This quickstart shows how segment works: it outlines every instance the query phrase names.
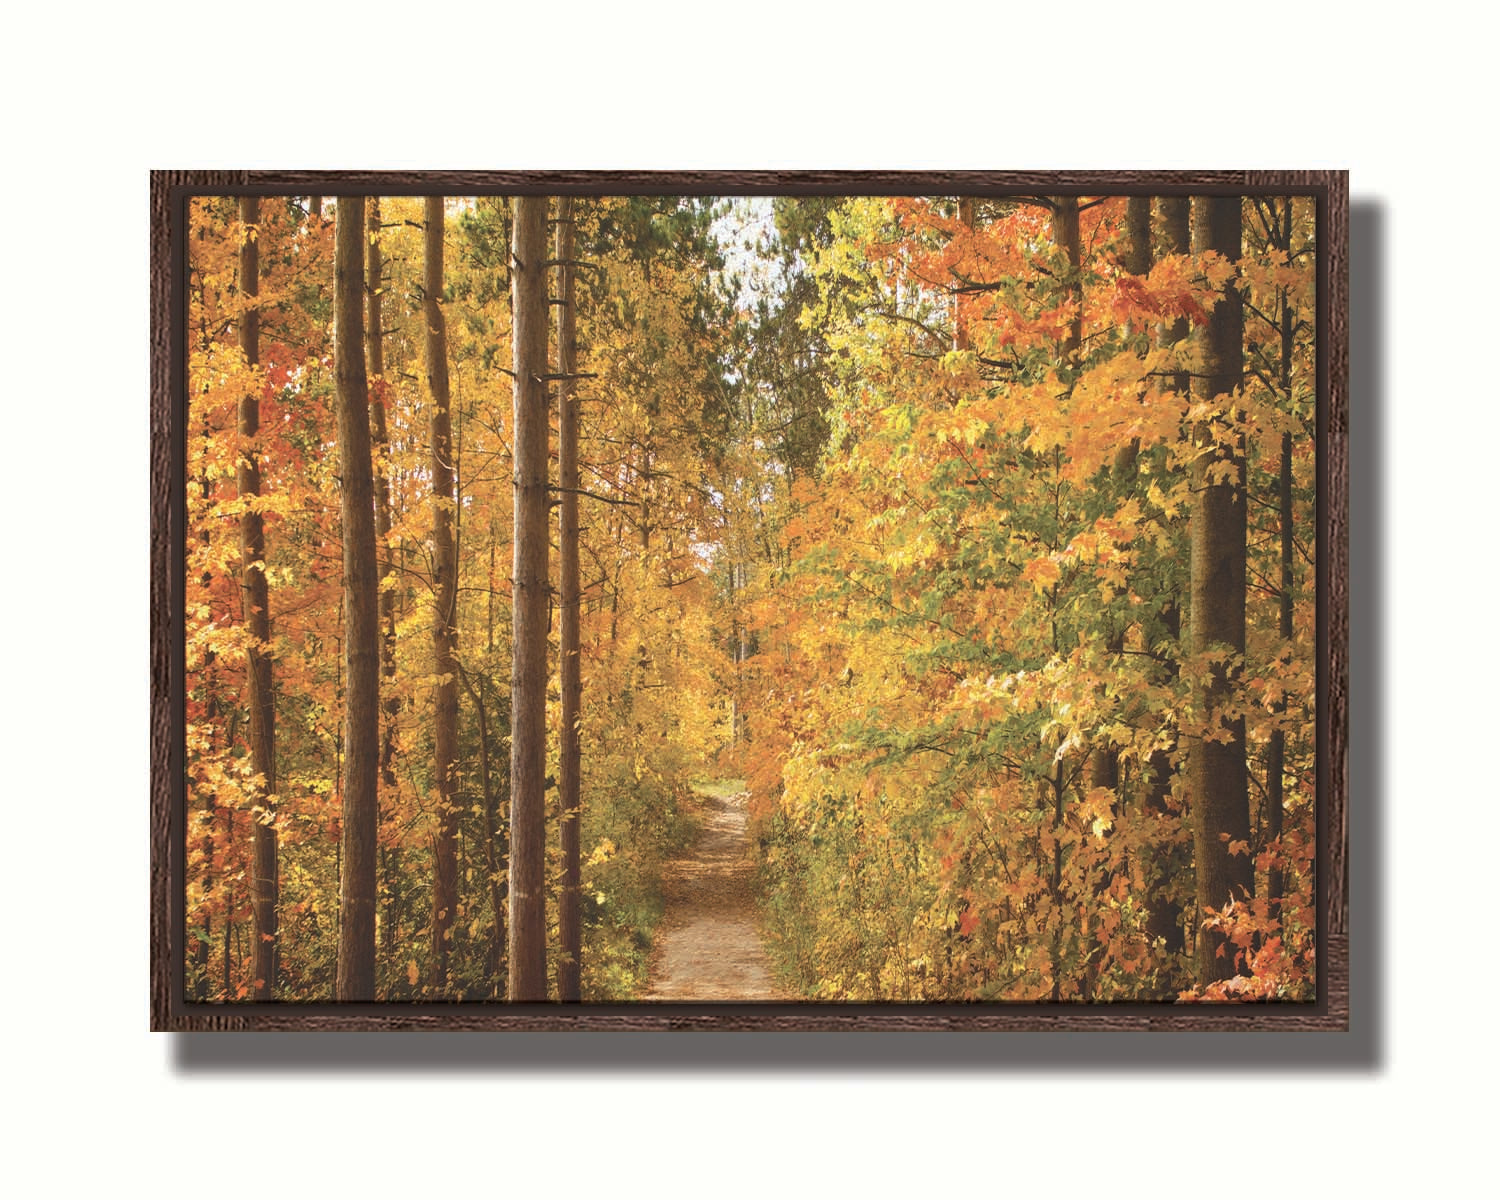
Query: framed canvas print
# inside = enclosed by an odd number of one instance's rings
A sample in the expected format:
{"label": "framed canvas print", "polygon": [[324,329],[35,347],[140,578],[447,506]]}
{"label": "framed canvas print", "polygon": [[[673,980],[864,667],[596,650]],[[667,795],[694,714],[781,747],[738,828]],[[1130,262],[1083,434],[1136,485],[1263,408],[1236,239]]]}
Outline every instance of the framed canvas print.
{"label": "framed canvas print", "polygon": [[1347,180],[1343,172],[887,173],[166,173],[152,175],[152,1025],[155,1030],[389,1029],[1346,1030]]}

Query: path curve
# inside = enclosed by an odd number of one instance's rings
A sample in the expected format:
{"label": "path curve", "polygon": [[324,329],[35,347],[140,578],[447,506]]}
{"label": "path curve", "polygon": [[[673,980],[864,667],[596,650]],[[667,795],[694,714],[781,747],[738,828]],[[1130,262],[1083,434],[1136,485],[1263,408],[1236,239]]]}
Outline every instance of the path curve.
{"label": "path curve", "polygon": [[703,1001],[733,1002],[778,1001],[791,999],[774,985],[771,970],[757,927],[752,865],[747,834],[746,791],[723,797],[703,794],[703,830],[689,854],[668,864],[664,877],[665,915],[657,933],[649,989],[642,1000],[664,1002]]}

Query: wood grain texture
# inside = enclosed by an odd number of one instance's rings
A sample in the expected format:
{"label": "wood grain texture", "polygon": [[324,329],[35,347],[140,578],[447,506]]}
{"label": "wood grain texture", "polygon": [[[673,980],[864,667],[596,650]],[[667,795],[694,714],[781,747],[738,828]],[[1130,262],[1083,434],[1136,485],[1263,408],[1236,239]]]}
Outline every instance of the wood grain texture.
{"label": "wood grain texture", "polygon": [[358,1006],[186,1005],[152,1026],[158,1031],[205,1032],[309,1031],[570,1031],[661,1032],[665,1031],[864,1032],[1345,1032],[1349,1029],[1347,938],[1330,935],[1325,946],[1332,983],[1324,1001],[1315,1005],[1263,1006],[1220,1004],[1193,1006],[1168,1005],[1090,1006],[991,1005],[985,1006],[642,1004],[626,1006],[488,1005],[364,1005]]}
{"label": "wood grain texture", "polygon": [[1332,173],[1320,207],[1319,354],[1320,449],[1319,512],[1319,618],[1322,625],[1319,664],[1327,682],[1320,694],[1320,809],[1326,822],[1319,830],[1320,850],[1327,850],[1328,885],[1322,896],[1326,903],[1323,928],[1331,935],[1349,934],[1348,836],[1349,580],[1349,197],[1347,172]]}
{"label": "wood grain texture", "polygon": [[[281,1031],[962,1031],[1029,1032],[1346,1031],[1350,1028],[1348,873],[1348,653],[1349,193],[1347,172],[1322,170],[1273,171],[945,172],[860,171],[550,171],[174,171],[153,171],[150,180],[151,559],[150,1016],[152,1030],[188,1032]],[[181,619],[185,516],[184,430],[186,395],[184,338],[185,216],[189,196],[220,194],[337,194],[371,195],[490,194],[1026,194],[1213,195],[1243,193],[1312,195],[1319,205],[1319,702],[1319,837],[1320,999],[1312,1005],[1081,1006],[703,1005],[560,1006],[550,1005],[203,1005],[184,1001],[183,630]]]}
{"label": "wood grain texture", "polygon": [[1320,171],[1131,170],[1109,171],[961,171],[957,172],[867,171],[457,171],[317,171],[159,172],[155,174],[195,194],[319,194],[326,198],[340,194],[393,195],[558,194],[600,195],[621,194],[815,194],[846,195],[964,194],[987,195],[1016,194],[1278,194],[1323,195],[1342,172]]}

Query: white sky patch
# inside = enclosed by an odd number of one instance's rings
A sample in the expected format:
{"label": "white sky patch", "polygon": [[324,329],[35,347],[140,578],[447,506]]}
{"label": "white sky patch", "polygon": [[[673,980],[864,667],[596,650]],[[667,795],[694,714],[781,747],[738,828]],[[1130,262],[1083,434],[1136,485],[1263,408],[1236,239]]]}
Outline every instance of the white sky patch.
{"label": "white sky patch", "polygon": [[738,277],[739,285],[734,302],[742,309],[753,310],[759,298],[773,292],[776,287],[776,266],[770,248],[775,235],[773,197],[738,197],[730,199],[728,211],[714,222],[712,231],[725,255],[727,275]]}

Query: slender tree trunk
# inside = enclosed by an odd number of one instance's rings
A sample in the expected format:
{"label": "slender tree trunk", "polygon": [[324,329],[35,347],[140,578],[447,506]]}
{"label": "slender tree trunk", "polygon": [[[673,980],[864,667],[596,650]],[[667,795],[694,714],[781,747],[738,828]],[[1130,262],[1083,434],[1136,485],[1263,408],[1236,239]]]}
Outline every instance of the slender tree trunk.
{"label": "slender tree trunk", "polygon": [[1131,274],[1143,276],[1150,272],[1153,262],[1152,236],[1151,232],[1152,198],[1148,196],[1131,196],[1126,199],[1126,237],[1123,266]]}
{"label": "slender tree trunk", "polygon": [[498,579],[496,571],[496,549],[499,533],[494,511],[492,507],[489,520],[489,532],[487,588],[486,603],[486,653],[493,652],[494,648],[495,618],[495,598],[498,591]]}
{"label": "slender tree trunk", "polygon": [[[1146,897],[1145,935],[1151,945],[1160,940],[1169,956],[1180,954],[1183,948],[1180,907],[1167,896],[1176,868],[1171,847],[1166,847],[1153,867],[1157,885]],[[1152,198],[1147,196],[1129,196],[1126,206],[1126,230],[1122,266],[1132,274],[1144,277],[1151,271],[1154,261],[1152,234]],[[1170,793],[1172,775],[1170,751],[1163,749],[1152,752],[1140,785],[1141,811],[1148,821],[1165,822],[1168,818],[1167,798]],[[1162,200],[1163,224],[1174,225],[1167,239],[1167,252],[1186,254],[1190,251],[1189,204],[1186,198]],[[1116,456],[1113,471],[1121,480],[1136,473],[1140,443],[1134,438]],[[1174,602],[1163,610],[1160,620],[1170,639],[1175,642],[1181,632],[1178,610]],[[1172,997],[1179,990],[1176,978],[1163,978],[1157,994],[1162,998]],[[1186,336],[1186,326],[1174,332],[1176,340]],[[1123,649],[1122,644],[1110,647],[1116,653]],[[1166,668],[1175,675],[1175,661]]]}
{"label": "slender tree trunk", "polygon": [[[1125,270],[1134,275],[1143,277],[1149,274],[1153,264],[1152,227],[1152,199],[1148,196],[1130,196],[1126,204],[1126,236],[1122,256],[1122,264]],[[1139,439],[1131,438],[1117,453],[1113,466],[1116,477],[1126,477],[1135,471],[1139,450]]]}
{"label": "slender tree trunk", "polygon": [[[965,296],[961,293],[955,293],[954,310],[953,349],[957,351],[966,351],[972,349],[972,341],[970,333],[968,316],[965,310]],[[964,230],[971,234],[975,227],[975,197],[967,196],[958,198],[958,216],[960,224]]]}
{"label": "slender tree trunk", "polygon": [[363,353],[363,289],[364,199],[340,196],[337,201],[335,266],[337,415],[344,563],[345,674],[347,678],[344,731],[345,765],[343,782],[340,923],[335,995],[340,1002],[369,1001],[375,998],[376,849],[378,816],[380,622],[379,618],[368,392]]}
{"label": "slender tree trunk", "polygon": [[[1192,749],[1190,778],[1199,921],[1207,908],[1222,910],[1229,902],[1253,895],[1253,865],[1248,853],[1230,854],[1230,843],[1250,841],[1244,718],[1230,714],[1239,667],[1225,658],[1243,659],[1245,647],[1246,515],[1245,468],[1240,421],[1231,395],[1241,386],[1243,370],[1243,312],[1239,288],[1231,281],[1212,310],[1203,340],[1202,375],[1196,381],[1195,400],[1220,406],[1220,414],[1200,421],[1194,434],[1198,452],[1192,474],[1194,497],[1191,520],[1190,609],[1189,653],[1196,659],[1213,653],[1219,657],[1196,692],[1197,707],[1211,731]],[[1193,200],[1193,252],[1215,251],[1233,263],[1240,259],[1242,235],[1241,202],[1237,196]],[[1216,932],[1204,929],[1197,942],[1200,983],[1234,975],[1233,948]]]}
{"label": "slender tree trunk", "polygon": [[[1167,895],[1178,869],[1175,854],[1168,852],[1159,864],[1159,882],[1148,901],[1147,934],[1152,941],[1161,940],[1168,956],[1180,955],[1186,948],[1180,906]],[[1191,252],[1191,207],[1188,197],[1162,197],[1159,202],[1163,247],[1167,255],[1185,255]],[[1142,800],[1145,812],[1164,823],[1170,816],[1168,801],[1173,780],[1172,748],[1154,750],[1148,761],[1150,780]],[[1161,612],[1161,625],[1169,642],[1178,643],[1181,633],[1181,615],[1178,603],[1170,600]],[[1162,340],[1165,345],[1175,345],[1187,339],[1189,328],[1186,318],[1180,318],[1163,332]],[[1189,391],[1189,374],[1177,371],[1172,377],[1171,388],[1183,396]],[[1178,979],[1169,977],[1163,981],[1160,998],[1171,998],[1179,990]],[[1164,669],[1169,681],[1178,675],[1175,657],[1167,662]]]}
{"label": "slender tree trunk", "polygon": [[1063,282],[1072,310],[1067,333],[1062,346],[1063,358],[1070,366],[1076,366],[1081,349],[1083,321],[1083,294],[1081,272],[1081,239],[1078,197],[1074,196],[1053,197],[1052,235],[1055,244],[1064,255],[1067,263],[1067,276]]}
{"label": "slender tree trunk", "polygon": [[[1191,252],[1191,203],[1188,197],[1164,197],[1159,201],[1160,207],[1164,247],[1168,255],[1185,255]],[[1175,345],[1184,342],[1189,335],[1190,327],[1187,317],[1178,317],[1172,324],[1166,334],[1168,344]],[[1185,368],[1174,373],[1172,383],[1173,390],[1182,395],[1187,395],[1190,387],[1190,374]]]}
{"label": "slender tree trunk", "polygon": [[[1281,436],[1278,494],[1280,573],[1278,604],[1278,632],[1283,644],[1289,644],[1293,634],[1293,598],[1294,576],[1292,437],[1289,431]],[[1278,727],[1272,733],[1268,747],[1267,766],[1267,838],[1273,842],[1279,840],[1283,829],[1284,802],[1285,731]],[[1286,289],[1281,289],[1279,385],[1289,405],[1291,396],[1295,339],[1295,315]],[[1284,893],[1285,873],[1279,856],[1267,875],[1267,899],[1273,913],[1278,909]],[[1284,199],[1281,226],[1278,232],[1278,248],[1290,253],[1292,226],[1292,199]],[[1284,698],[1274,706],[1278,716],[1286,711]]]}
{"label": "slender tree trunk", "polygon": [[439,823],[434,846],[434,872],[430,982],[436,991],[447,989],[451,931],[457,908],[457,867],[458,811],[455,799],[457,756],[458,664],[456,654],[456,572],[454,468],[445,318],[441,305],[444,286],[444,198],[427,197],[425,215],[424,311],[426,323],[426,370],[432,403],[431,444],[435,604],[432,629],[436,683],[434,699],[434,765]]}
{"label": "slender tree trunk", "polygon": [[[1059,347],[1059,358],[1074,372],[1080,364],[1082,336],[1081,242],[1078,199],[1074,196],[1052,197],[1053,211],[1051,229],[1053,241],[1066,260],[1063,283],[1071,310],[1067,331]],[[1063,923],[1064,905],[1062,891],[1063,856],[1061,831],[1064,820],[1064,791],[1062,783],[1062,764],[1057,764],[1051,779],[1053,845],[1050,890],[1055,908],[1054,918],[1057,922],[1053,936],[1052,963],[1053,980],[1050,999],[1054,1002],[1060,1001],[1064,934]],[[1100,753],[1113,761],[1112,753],[1102,750]],[[1054,645],[1056,637],[1054,620]]]}
{"label": "slender tree trunk", "polygon": [[[368,212],[366,303],[366,341],[374,467],[376,549],[378,558],[379,614],[382,634],[381,649],[382,686],[380,771],[381,825],[392,819],[398,783],[395,771],[395,741],[400,702],[395,691],[396,593],[388,582],[393,568],[389,535],[392,527],[388,461],[389,457],[388,404],[394,392],[385,375],[383,348],[383,287],[384,267],[380,239],[381,219],[379,198],[370,198]],[[388,903],[382,930],[387,962],[394,951],[394,924]],[[388,869],[388,852],[380,849],[381,875],[388,880],[395,874]]]}
{"label": "slender tree trunk", "polygon": [[[235,891],[231,874],[225,880],[225,911],[221,965],[223,984],[223,993],[226,998],[232,998],[235,994],[233,983],[231,949],[234,924],[233,918],[235,901]],[[234,808],[225,805],[224,810],[226,826],[225,833],[225,846],[232,846],[234,835]]]}
{"label": "slender tree trunk", "polygon": [[[1127,199],[1126,212],[1126,236],[1122,256],[1122,264],[1125,270],[1134,275],[1144,277],[1148,275],[1153,265],[1152,233],[1151,229],[1152,199],[1148,196],[1132,196]],[[1139,438],[1132,438],[1116,454],[1113,467],[1116,478],[1127,478],[1135,472],[1139,449]],[[1143,350],[1149,346],[1149,337],[1143,340]]]}
{"label": "slender tree trunk", "polygon": [[[203,887],[203,905],[205,909],[211,904],[215,887],[213,868],[214,828],[216,821],[217,797],[214,788],[204,788],[204,809],[202,819],[202,834],[199,844],[204,864]],[[208,755],[213,756],[218,749],[220,724],[223,716],[216,681],[216,653],[210,648],[205,651],[202,672],[207,692],[205,707],[209,732]],[[212,912],[204,911],[201,917],[201,928],[194,947],[194,965],[195,971],[194,1000],[204,1003],[209,997],[209,965],[211,952]],[[215,487],[213,475],[206,470],[198,480],[205,510],[210,510]],[[200,538],[205,551],[211,550],[214,531],[206,521],[201,527]],[[201,573],[199,582],[205,594],[209,594],[215,577],[212,570],[206,569]],[[206,410],[203,422],[203,435],[206,442],[213,432]]]}
{"label": "slender tree trunk", "polygon": [[[242,396],[239,407],[240,453],[237,472],[238,494],[246,503],[241,518],[241,581],[244,617],[251,642],[247,652],[251,771],[261,780],[255,792],[251,888],[255,935],[253,997],[259,1002],[273,999],[277,981],[278,891],[277,833],[274,825],[276,800],[274,695],[270,649],[270,619],[263,517],[256,504],[261,495],[258,394],[253,390]],[[239,214],[246,233],[240,252],[240,285],[248,303],[239,325],[239,343],[248,364],[258,366],[259,312],[254,302],[258,294],[258,197],[241,197]]]}
{"label": "slender tree trunk", "polygon": [[1050,803],[1052,843],[1049,886],[1049,893],[1053,909],[1051,919],[1054,923],[1051,952],[1052,984],[1049,998],[1052,1003],[1061,1001],[1061,982],[1063,971],[1063,947],[1065,935],[1065,906],[1062,886],[1063,858],[1062,830],[1065,817],[1063,775],[1065,763],[1057,761],[1042,786],[1045,803]]}
{"label": "slender tree trunk", "polygon": [[547,199],[525,195],[514,200],[512,281],[514,404],[513,424],[514,492],[510,916],[509,939],[509,1000],[531,1002],[546,1000],[545,895],[544,891],[547,641],[549,606],[548,571],[548,410],[544,375],[547,370],[546,220]]}
{"label": "slender tree trunk", "polygon": [[[1278,632],[1284,644],[1289,643],[1292,636],[1292,615],[1291,434],[1283,433],[1281,441],[1281,460],[1279,488],[1281,559]],[[1268,842],[1278,843],[1283,829],[1284,807],[1285,731],[1278,727],[1271,733],[1267,753],[1266,803],[1267,807],[1266,835]],[[1267,899],[1274,913],[1284,894],[1285,874],[1279,856],[1267,877]],[[1277,702],[1274,710],[1279,717],[1285,710],[1285,700]]]}
{"label": "slender tree trunk", "polygon": [[[208,971],[211,948],[212,918],[210,914],[205,913],[195,939],[193,958],[193,972],[194,976],[193,997],[196,1002],[205,1002],[209,995],[209,982]],[[201,841],[206,860],[211,864],[213,842],[211,834],[213,810],[211,800],[208,809],[209,816],[208,827]],[[203,893],[206,901],[212,898],[214,882],[212,874],[205,874]]]}
{"label": "slender tree trunk", "polygon": [[388,583],[393,567],[389,538],[392,526],[390,482],[388,472],[389,433],[387,408],[393,390],[385,377],[382,325],[383,319],[383,260],[379,236],[381,222],[379,198],[369,200],[367,255],[367,316],[366,339],[369,378],[370,420],[374,465],[375,523],[378,569],[382,675],[384,680],[383,721],[380,767],[381,787],[388,796],[394,793],[397,783],[394,771],[394,734],[399,702],[394,694],[395,660],[396,595]]}
{"label": "slender tree trunk", "polygon": [[[193,999],[198,1002],[208,1001],[210,985],[209,973],[212,944],[212,912],[203,911],[193,940]],[[207,790],[199,845],[204,864],[202,896],[205,910],[214,898],[216,881],[213,872],[214,828],[217,812],[216,799],[212,790]],[[218,720],[217,705],[211,702],[209,716],[216,726]],[[211,740],[218,741],[212,734]]]}
{"label": "slender tree trunk", "polygon": [[[1186,866],[1181,855],[1172,849],[1170,837],[1156,864],[1156,883],[1147,899],[1146,935],[1153,944],[1160,939],[1169,958],[1185,951],[1181,905],[1168,894],[1176,878]],[[1145,786],[1142,802],[1143,811],[1162,828],[1171,822],[1170,830],[1174,835],[1180,830],[1172,817],[1168,802],[1173,782],[1172,747],[1153,750],[1146,765],[1150,780]],[[1180,640],[1180,610],[1175,602],[1168,602],[1161,614],[1161,624],[1167,640],[1175,644]],[[1175,976],[1162,980],[1161,998],[1173,998],[1180,989],[1180,980]],[[1175,680],[1178,673],[1175,656],[1164,667],[1168,682]]]}
{"label": "slender tree trunk", "polygon": [[487,955],[486,973],[493,999],[502,999],[504,994],[500,971],[505,958],[507,893],[501,866],[501,849],[505,841],[504,820],[501,803],[496,795],[490,757],[488,712],[482,679],[478,685],[460,668],[460,677],[474,704],[479,727],[479,754],[485,825],[485,857],[493,919],[492,935]]}
{"label": "slender tree trunk", "polygon": [[730,564],[730,592],[733,617],[732,645],[734,672],[733,693],[731,697],[731,742],[737,747],[744,738],[747,719],[744,701],[744,666],[749,656],[749,634],[741,597],[747,583],[747,566],[743,559],[746,552],[741,544],[739,551],[739,560]]}
{"label": "slender tree trunk", "polygon": [[[1127,199],[1126,238],[1123,255],[1125,270],[1142,277],[1151,270],[1151,197],[1131,197]],[[1104,743],[1091,750],[1089,765],[1090,788],[1106,788],[1117,793],[1116,805],[1121,804],[1124,798],[1119,795],[1121,780],[1118,750]],[[1139,442],[1133,438],[1117,454],[1112,468],[1115,478],[1127,485],[1134,472]],[[1125,627],[1107,629],[1106,651],[1113,671],[1124,651]]]}
{"label": "slender tree trunk", "polygon": [[322,219],[323,198],[320,196],[311,196],[309,199],[309,216],[311,221],[315,224],[321,223]]}
{"label": "slender tree trunk", "polygon": [[581,1000],[580,825],[581,722],[580,621],[578,413],[572,376],[576,368],[576,310],[574,300],[574,204],[571,197],[561,197],[558,203],[555,243],[558,265],[558,319],[557,342],[559,420],[559,504],[560,669],[561,715],[559,774],[562,877],[559,898],[559,928],[558,995],[563,1003]]}

